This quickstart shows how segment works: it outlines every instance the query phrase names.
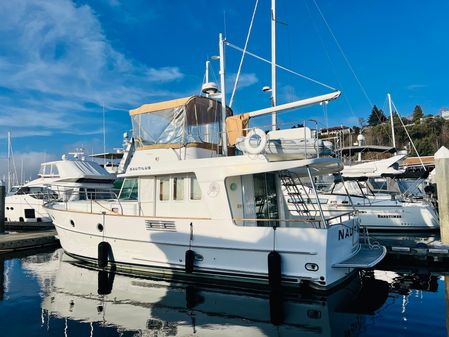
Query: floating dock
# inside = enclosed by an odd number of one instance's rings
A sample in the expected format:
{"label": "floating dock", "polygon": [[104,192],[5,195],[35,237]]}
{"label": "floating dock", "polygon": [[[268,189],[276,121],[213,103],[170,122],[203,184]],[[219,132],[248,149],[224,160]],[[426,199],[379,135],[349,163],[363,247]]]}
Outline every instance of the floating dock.
{"label": "floating dock", "polygon": [[38,248],[40,247],[53,246],[59,245],[59,241],[56,236],[57,235],[56,230],[52,229],[50,230],[28,231],[11,231],[0,234],[0,254],[15,251]]}

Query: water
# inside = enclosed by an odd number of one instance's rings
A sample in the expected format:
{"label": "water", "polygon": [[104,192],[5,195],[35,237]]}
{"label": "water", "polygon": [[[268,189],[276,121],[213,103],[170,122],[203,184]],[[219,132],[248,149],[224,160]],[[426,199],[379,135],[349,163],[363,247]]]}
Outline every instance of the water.
{"label": "water", "polygon": [[260,291],[251,292],[196,285],[179,284],[101,272],[73,263],[59,250],[0,258],[0,273],[3,286],[0,290],[0,336],[218,336],[436,336],[446,336],[446,294],[449,290],[449,279],[420,266],[413,271],[402,268],[398,270],[376,270],[353,280],[343,288],[326,295],[305,291],[293,294],[271,294]]}

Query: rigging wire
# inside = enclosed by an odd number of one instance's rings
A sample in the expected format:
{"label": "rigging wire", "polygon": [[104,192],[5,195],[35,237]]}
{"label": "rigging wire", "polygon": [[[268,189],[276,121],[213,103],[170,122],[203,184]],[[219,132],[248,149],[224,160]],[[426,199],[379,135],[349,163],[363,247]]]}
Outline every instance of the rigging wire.
{"label": "rigging wire", "polygon": [[[328,49],[326,46],[325,42],[324,42],[322,34],[320,34],[320,31],[317,26],[315,20],[313,20],[312,13],[311,9],[308,4],[307,1],[304,1],[308,13],[313,25],[313,27],[319,39],[326,56],[331,66],[331,70],[338,84],[339,88],[341,88],[344,93],[345,91],[344,87],[343,85],[339,79],[337,74],[335,70],[337,68],[336,67],[330,56]],[[351,113],[353,117],[357,117],[354,112],[352,105],[349,100],[347,95],[342,95],[344,100],[348,106]]]}
{"label": "rigging wire", "polygon": [[373,106],[373,104],[365,89],[354,70],[348,58],[344,52],[334,33],[317,3],[316,0],[312,0],[328,30],[337,46],[348,67],[352,73],[357,83],[361,89],[370,106]]}
{"label": "rigging wire", "polygon": [[232,106],[235,94],[239,80],[241,71],[243,64],[244,59],[249,41],[255,16],[257,9],[259,1],[260,0],[256,0],[251,20],[246,39],[239,66],[236,76],[232,93],[230,100],[229,107],[232,108]]}
{"label": "rigging wire", "polygon": [[[335,88],[319,81],[307,76],[287,68],[276,63],[276,67],[283,70],[295,75],[319,85],[334,91],[335,91],[339,90]],[[269,64],[273,63],[272,62],[262,57],[248,51],[246,51],[246,55],[247,54]],[[225,40],[225,44],[230,47],[235,49],[243,53],[243,49]]]}

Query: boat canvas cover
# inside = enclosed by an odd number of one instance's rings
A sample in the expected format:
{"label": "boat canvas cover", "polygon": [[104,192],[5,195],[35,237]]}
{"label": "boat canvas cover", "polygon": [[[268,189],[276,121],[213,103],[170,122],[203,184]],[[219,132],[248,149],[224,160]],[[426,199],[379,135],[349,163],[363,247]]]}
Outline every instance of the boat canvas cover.
{"label": "boat canvas cover", "polygon": [[399,164],[398,162],[403,159],[406,155],[397,155],[390,158],[382,160],[368,162],[351,166],[345,166],[341,174],[345,177],[379,177],[387,175],[398,175],[402,174],[405,170],[398,169]]}
{"label": "boat canvas cover", "polygon": [[[190,144],[201,144],[216,145],[220,144],[222,126],[221,119],[221,103],[213,99],[199,96],[193,96],[185,98],[164,102],[152,104],[146,104],[136,109],[130,111],[133,128],[133,134],[136,141],[137,147],[166,148],[178,148]],[[227,115],[232,115],[231,109],[227,108]]]}

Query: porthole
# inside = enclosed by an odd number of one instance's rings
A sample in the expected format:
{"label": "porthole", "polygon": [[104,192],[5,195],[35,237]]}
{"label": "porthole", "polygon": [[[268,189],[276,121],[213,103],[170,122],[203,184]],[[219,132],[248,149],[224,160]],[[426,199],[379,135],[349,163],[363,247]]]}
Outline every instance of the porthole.
{"label": "porthole", "polygon": [[14,208],[12,207],[10,207],[10,210],[14,210]]}
{"label": "porthole", "polygon": [[100,223],[98,223],[97,226],[98,231],[101,232],[103,231],[103,225]]}
{"label": "porthole", "polygon": [[9,207],[6,207],[6,210],[9,210]]}
{"label": "porthole", "polygon": [[75,224],[73,220],[70,220],[70,225],[71,223],[72,227],[75,227]]}

